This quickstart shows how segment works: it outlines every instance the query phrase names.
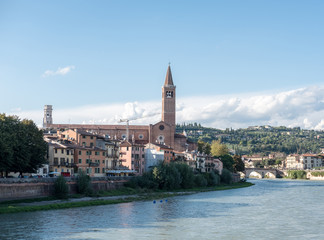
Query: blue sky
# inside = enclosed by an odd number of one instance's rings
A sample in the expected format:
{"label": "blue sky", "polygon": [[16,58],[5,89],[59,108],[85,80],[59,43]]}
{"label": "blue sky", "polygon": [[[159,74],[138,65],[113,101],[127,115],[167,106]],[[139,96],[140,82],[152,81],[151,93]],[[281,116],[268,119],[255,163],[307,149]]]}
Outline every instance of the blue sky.
{"label": "blue sky", "polygon": [[[180,1],[29,1],[1,0],[0,8],[0,112],[30,118],[39,124],[42,120],[42,109],[45,104],[52,104],[57,114],[53,121],[98,122],[112,123],[116,115],[136,118],[150,115],[160,111],[161,88],[169,61],[171,65],[174,81],[177,86],[178,112],[178,122],[195,121],[214,127],[242,127],[261,124],[283,125],[322,129],[324,125],[323,109],[324,49],[324,1],[318,1]],[[269,112],[262,112],[277,99],[288,94],[298,98],[299,109],[290,97]],[[260,99],[272,99],[262,105],[251,107],[253,97]],[[234,106],[225,120],[223,114],[234,101]],[[95,109],[99,112],[83,115],[76,111],[88,112]],[[246,116],[240,109],[246,108],[250,115]],[[149,118],[138,123],[145,123],[156,120]],[[199,112],[204,108],[209,113],[203,117],[206,112]],[[106,111],[107,116],[102,115],[102,111]]]}

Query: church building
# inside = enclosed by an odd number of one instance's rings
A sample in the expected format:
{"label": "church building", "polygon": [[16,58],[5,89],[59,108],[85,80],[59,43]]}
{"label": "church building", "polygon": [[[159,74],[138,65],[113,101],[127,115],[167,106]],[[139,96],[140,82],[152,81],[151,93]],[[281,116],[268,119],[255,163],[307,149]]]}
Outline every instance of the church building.
{"label": "church building", "polygon": [[162,115],[161,120],[157,123],[148,125],[129,125],[128,121],[126,125],[101,125],[79,124],[53,124],[52,113],[52,105],[45,105],[44,112],[43,127],[47,129],[63,130],[68,129],[80,129],[84,131],[87,131],[113,139],[128,139],[133,142],[142,144],[155,143],[165,145],[179,152],[187,151],[191,151],[196,148],[196,144],[187,141],[187,137],[181,134],[176,134],[176,86],[174,85],[170,66],[169,64],[167,71],[163,87],[162,88]]}

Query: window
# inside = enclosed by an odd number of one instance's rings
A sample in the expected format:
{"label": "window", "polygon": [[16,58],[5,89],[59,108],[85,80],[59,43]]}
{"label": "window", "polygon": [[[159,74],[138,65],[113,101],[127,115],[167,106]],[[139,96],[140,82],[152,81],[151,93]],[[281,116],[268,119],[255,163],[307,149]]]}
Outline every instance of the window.
{"label": "window", "polygon": [[145,138],[144,137],[144,135],[143,134],[139,134],[138,138],[141,139]]}
{"label": "window", "polygon": [[82,146],[84,146],[85,148],[86,144],[85,142],[84,142],[82,142]]}
{"label": "window", "polygon": [[146,155],[142,154],[142,158],[145,158],[145,156]]}
{"label": "window", "polygon": [[66,150],[66,154],[69,155],[70,151],[69,153],[69,150]]}
{"label": "window", "polygon": [[82,164],[82,159],[79,159],[79,164]]}
{"label": "window", "polygon": [[103,165],[105,162],[105,160],[102,160]]}
{"label": "window", "polygon": [[95,154],[96,155],[100,155],[100,152],[96,151]]}
{"label": "window", "polygon": [[87,137],[83,135],[82,138],[85,139]]}
{"label": "window", "polygon": [[61,153],[64,154],[64,149],[61,149]]}
{"label": "window", "polygon": [[94,145],[91,141],[90,146],[91,147],[95,146]]}
{"label": "window", "polygon": [[102,156],[105,156],[105,152],[102,152]]}
{"label": "window", "polygon": [[82,155],[82,151],[79,151],[79,155]]}
{"label": "window", "polygon": [[91,136],[90,139],[93,139],[93,136]]}
{"label": "window", "polygon": [[105,168],[102,168],[102,173],[105,173]]}
{"label": "window", "polygon": [[57,153],[57,149],[55,149],[55,153]]}

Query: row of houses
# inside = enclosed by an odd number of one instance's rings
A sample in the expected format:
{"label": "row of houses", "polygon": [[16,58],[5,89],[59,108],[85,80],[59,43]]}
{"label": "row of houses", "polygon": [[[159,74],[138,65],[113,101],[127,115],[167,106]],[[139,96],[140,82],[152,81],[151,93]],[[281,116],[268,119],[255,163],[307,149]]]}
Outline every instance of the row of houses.
{"label": "row of houses", "polygon": [[318,154],[309,154],[311,153],[303,154],[293,154],[287,155],[283,153],[274,153],[267,155],[269,156],[255,155],[243,155],[241,160],[245,161],[246,167],[254,167],[253,162],[259,162],[264,160],[275,159],[281,159],[283,160],[281,166],[282,168],[289,169],[303,170],[308,169],[312,169],[317,168],[324,167],[324,160],[323,162],[324,155],[322,150],[322,153]]}
{"label": "row of houses", "polygon": [[287,170],[288,169],[294,169],[301,170],[318,168],[322,167],[324,162],[323,161],[324,155],[322,154],[300,154],[302,155],[296,154],[291,154],[286,157],[286,162],[285,162]]}
{"label": "row of houses", "polygon": [[173,161],[180,161],[189,165],[194,171],[207,172],[218,170],[221,174],[223,166],[221,161],[205,154],[194,151],[190,152],[179,152],[175,151],[169,146],[157,143],[144,143],[133,141],[112,139],[106,136],[96,134],[80,129],[67,129],[67,130],[44,134],[44,139],[48,144],[48,161],[49,165],[48,173],[54,175],[72,176],[76,174],[80,171],[84,171],[90,176],[94,177],[111,176],[141,175],[145,172],[150,170],[154,166],[161,162],[169,163]]}

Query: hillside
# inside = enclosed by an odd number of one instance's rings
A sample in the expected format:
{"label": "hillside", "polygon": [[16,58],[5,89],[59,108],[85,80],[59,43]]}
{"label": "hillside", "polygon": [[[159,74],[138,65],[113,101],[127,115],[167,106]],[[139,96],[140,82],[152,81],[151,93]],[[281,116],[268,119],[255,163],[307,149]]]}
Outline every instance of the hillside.
{"label": "hillside", "polygon": [[207,128],[195,123],[176,125],[176,133],[182,133],[185,131],[189,139],[196,142],[199,140],[210,143],[214,140],[219,140],[224,144],[228,145],[229,148],[234,150],[239,154],[247,154],[262,153],[267,154],[273,152],[283,152],[287,154],[296,153],[319,153],[324,146],[324,131],[306,130],[298,127],[290,128],[282,126],[278,127],[264,126],[257,126],[244,129],[236,129],[238,130],[230,129],[223,130],[212,128]]}

